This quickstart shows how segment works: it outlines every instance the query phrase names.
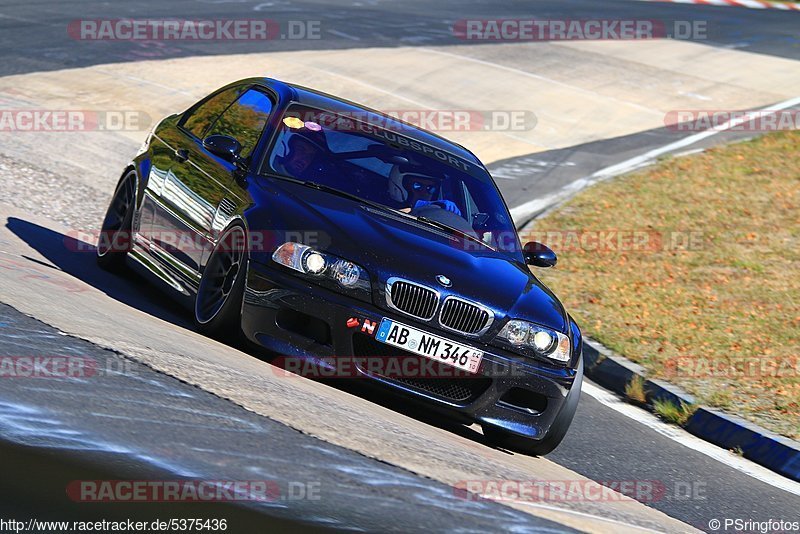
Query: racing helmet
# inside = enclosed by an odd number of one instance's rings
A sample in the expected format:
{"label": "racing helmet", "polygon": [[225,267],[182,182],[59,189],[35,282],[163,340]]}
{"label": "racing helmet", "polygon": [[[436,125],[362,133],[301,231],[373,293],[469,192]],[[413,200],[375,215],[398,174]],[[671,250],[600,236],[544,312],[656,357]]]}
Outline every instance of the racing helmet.
{"label": "racing helmet", "polygon": [[433,176],[427,175],[417,172],[402,170],[400,165],[394,164],[390,172],[388,187],[388,193],[391,199],[397,202],[403,203],[407,201],[409,196],[409,192],[406,187],[407,181],[416,177],[429,181],[433,181],[440,183],[441,179]]}
{"label": "racing helmet", "polygon": [[330,151],[325,134],[321,131],[304,131],[292,130],[286,129],[279,140],[279,142],[283,147],[283,153],[281,154],[276,151],[273,161],[273,167],[278,171],[291,175],[287,168],[287,164],[291,159],[294,152],[300,143],[312,147],[316,153],[316,159],[330,153]]}

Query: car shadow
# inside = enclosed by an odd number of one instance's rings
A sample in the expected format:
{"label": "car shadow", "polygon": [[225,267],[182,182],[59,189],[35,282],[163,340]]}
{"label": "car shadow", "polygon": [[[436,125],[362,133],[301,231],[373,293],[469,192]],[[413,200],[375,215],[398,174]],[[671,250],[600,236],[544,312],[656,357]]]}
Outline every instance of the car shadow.
{"label": "car shadow", "polygon": [[[44,257],[49,263],[27,256],[21,256],[34,264],[63,272],[101,291],[117,301],[182,328],[196,331],[186,309],[149,283],[131,269],[127,269],[124,275],[116,275],[102,270],[96,263],[94,246],[56,231],[19,218],[9,217],[5,225],[12,233]],[[319,379],[317,381],[387,408],[430,425],[493,448],[481,433],[463,424],[454,421],[398,394],[379,389],[377,385],[369,384],[367,379]],[[228,342],[229,345],[268,363],[276,356],[258,347],[237,340]]]}
{"label": "car shadow", "polygon": [[113,299],[182,328],[193,329],[193,325],[178,302],[170,299],[128,268],[124,276],[115,275],[101,269],[96,263],[96,255],[94,246],[59,232],[19,218],[7,217],[6,226],[11,232],[51,263],[48,263],[23,255],[25,259],[40,266],[59,270],[101,291]]}

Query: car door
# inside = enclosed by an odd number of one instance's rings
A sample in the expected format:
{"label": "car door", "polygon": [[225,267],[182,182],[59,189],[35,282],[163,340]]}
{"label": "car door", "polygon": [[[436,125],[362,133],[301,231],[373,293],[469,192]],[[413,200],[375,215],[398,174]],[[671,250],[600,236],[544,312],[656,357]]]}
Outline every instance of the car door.
{"label": "car door", "polygon": [[204,261],[215,244],[218,232],[224,228],[237,205],[236,196],[232,192],[234,164],[210,153],[203,145],[203,139],[211,135],[228,135],[238,140],[242,146],[241,156],[247,160],[255,147],[273,108],[272,98],[264,92],[252,86],[233,89],[234,100],[230,101],[230,94],[220,94],[218,99],[210,99],[183,119],[178,127],[181,134],[173,147],[175,160],[165,178],[161,193],[161,209],[153,221],[153,239],[160,257],[190,279],[198,276]]}
{"label": "car door", "polygon": [[140,232],[146,239],[150,252],[168,266],[190,280],[197,278],[196,262],[191,256],[185,257],[178,247],[180,239],[198,235],[199,229],[203,227],[203,215],[214,208],[189,193],[190,189],[175,175],[178,166],[189,158],[188,148],[196,143],[227,108],[246,90],[248,86],[237,86],[219,91],[195,104],[181,116],[166,119],[156,131],[151,146],[151,169],[146,184]]}

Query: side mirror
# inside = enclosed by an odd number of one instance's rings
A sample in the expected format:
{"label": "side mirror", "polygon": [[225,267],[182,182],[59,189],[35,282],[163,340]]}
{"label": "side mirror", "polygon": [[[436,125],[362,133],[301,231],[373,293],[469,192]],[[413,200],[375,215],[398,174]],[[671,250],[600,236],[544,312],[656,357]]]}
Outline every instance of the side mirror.
{"label": "side mirror", "polygon": [[524,256],[527,264],[533,266],[546,268],[555,266],[557,262],[557,257],[554,251],[542,243],[536,242],[528,242],[523,248]]}
{"label": "side mirror", "polygon": [[203,140],[203,147],[211,153],[232,163],[239,163],[241,159],[239,155],[242,149],[241,145],[237,140],[232,137],[224,135],[211,135]]}

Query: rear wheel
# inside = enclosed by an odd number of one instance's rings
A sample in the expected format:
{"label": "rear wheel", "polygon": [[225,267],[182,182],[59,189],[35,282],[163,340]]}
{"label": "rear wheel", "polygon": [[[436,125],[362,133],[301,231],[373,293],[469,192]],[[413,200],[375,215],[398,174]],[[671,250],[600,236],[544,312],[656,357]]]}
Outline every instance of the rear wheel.
{"label": "rear wheel", "polygon": [[244,290],[247,260],[246,245],[246,234],[244,228],[237,223],[225,230],[210,256],[202,275],[195,303],[195,323],[200,331],[210,336],[223,339],[237,339],[241,330],[241,309]]}
{"label": "rear wheel", "polygon": [[581,390],[583,374],[583,359],[581,358],[576,376],[564,405],[548,431],[543,438],[536,440],[510,433],[499,428],[483,424],[482,429],[487,441],[503,448],[537,456],[543,456],[553,451],[561,442],[567,433],[576,411]]}
{"label": "rear wheel", "polygon": [[136,176],[134,171],[130,171],[120,181],[115,191],[103,221],[96,248],[98,265],[105,270],[118,271],[123,267],[127,255],[131,248],[133,215],[135,210],[136,186]]}

